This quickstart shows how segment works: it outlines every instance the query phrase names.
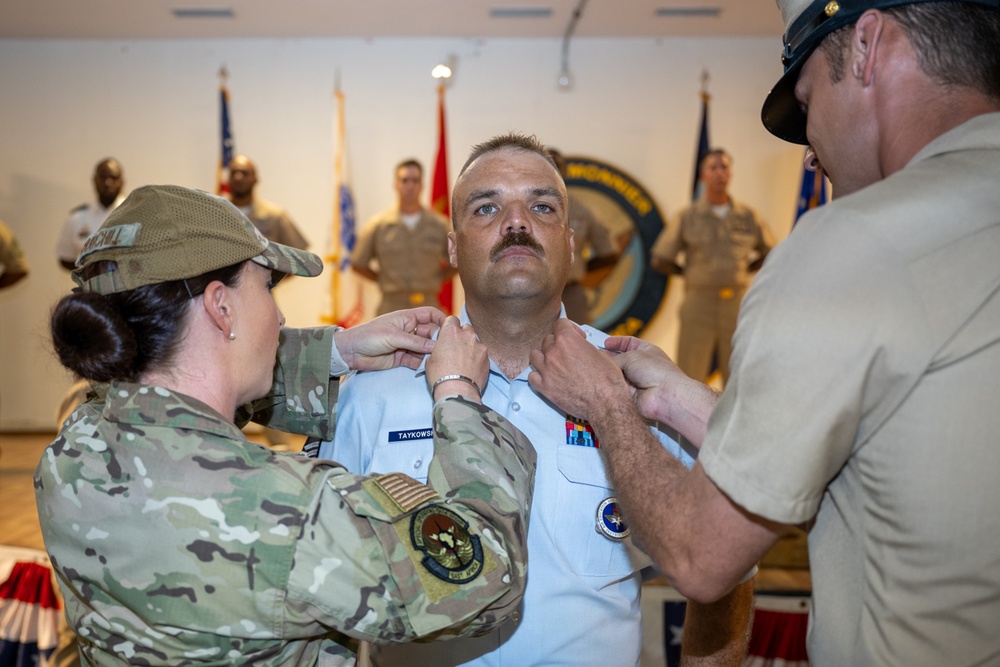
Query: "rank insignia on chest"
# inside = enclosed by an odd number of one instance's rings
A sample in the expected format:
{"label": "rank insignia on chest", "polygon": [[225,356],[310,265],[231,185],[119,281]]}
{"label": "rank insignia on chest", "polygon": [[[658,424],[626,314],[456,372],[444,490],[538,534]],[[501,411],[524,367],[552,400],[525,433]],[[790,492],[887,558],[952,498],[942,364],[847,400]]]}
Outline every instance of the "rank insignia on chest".
{"label": "rank insignia on chest", "polygon": [[421,562],[427,570],[440,579],[453,584],[462,584],[473,580],[482,572],[484,565],[484,556],[479,536],[469,534],[467,523],[455,513],[440,505],[431,505],[414,514],[411,520],[410,536],[414,548],[426,554]]}
{"label": "rank insignia on chest", "polygon": [[620,541],[630,536],[631,530],[621,516],[615,497],[609,497],[602,501],[597,510],[596,530],[607,538],[616,541]]}
{"label": "rank insignia on chest", "polygon": [[579,419],[570,415],[566,415],[566,444],[576,446],[600,448],[599,441],[595,434],[591,425],[585,420]]}

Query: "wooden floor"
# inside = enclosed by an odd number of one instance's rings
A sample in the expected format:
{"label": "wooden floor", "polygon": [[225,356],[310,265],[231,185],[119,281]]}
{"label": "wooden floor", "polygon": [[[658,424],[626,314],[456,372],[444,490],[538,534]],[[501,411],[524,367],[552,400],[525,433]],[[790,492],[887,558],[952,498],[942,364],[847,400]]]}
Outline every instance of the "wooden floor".
{"label": "wooden floor", "polygon": [[[39,526],[32,481],[34,471],[44,449],[55,437],[54,433],[0,434],[0,523],[0,545],[44,549]],[[801,567],[801,541],[791,537],[787,541],[782,540],[763,562],[755,582],[757,590],[782,591],[810,591],[811,583],[808,569]],[[253,433],[249,436],[255,441],[264,442],[260,433]],[[795,563],[796,567],[782,567],[781,563]],[[291,447],[297,448],[297,443],[292,443]],[[653,583],[666,584],[661,580]]]}
{"label": "wooden floor", "polygon": [[43,450],[54,437],[54,433],[42,434],[0,434],[0,509],[0,545],[44,549],[39,526],[32,481],[33,474]]}

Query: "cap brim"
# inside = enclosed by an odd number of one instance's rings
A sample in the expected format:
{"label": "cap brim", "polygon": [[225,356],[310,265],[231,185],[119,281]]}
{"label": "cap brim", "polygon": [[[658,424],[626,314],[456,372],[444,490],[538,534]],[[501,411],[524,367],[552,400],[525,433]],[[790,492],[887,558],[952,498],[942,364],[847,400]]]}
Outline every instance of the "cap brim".
{"label": "cap brim", "polygon": [[307,277],[319,276],[323,269],[323,263],[320,257],[313,253],[269,241],[267,248],[259,255],[252,258],[255,263],[281,273]]}
{"label": "cap brim", "polygon": [[762,107],[761,116],[762,123],[769,132],[779,138],[789,142],[804,145],[809,144],[806,132],[807,118],[794,94],[799,72],[808,56],[800,59],[790,68],[785,72],[766,97]]}

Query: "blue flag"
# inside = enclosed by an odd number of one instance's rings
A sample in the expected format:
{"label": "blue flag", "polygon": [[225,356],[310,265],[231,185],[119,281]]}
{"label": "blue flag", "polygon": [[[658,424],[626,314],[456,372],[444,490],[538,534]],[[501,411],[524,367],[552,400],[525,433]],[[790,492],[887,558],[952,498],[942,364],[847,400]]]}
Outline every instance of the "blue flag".
{"label": "blue flag", "polygon": [[217,177],[216,190],[217,194],[229,193],[228,176],[228,169],[234,154],[234,144],[232,136],[229,114],[229,92],[224,82],[220,86],[220,105],[221,117],[220,128],[221,144],[220,157],[217,169]]}
{"label": "blue flag", "polygon": [[702,102],[701,111],[701,121],[699,137],[694,167],[694,172],[692,190],[692,200],[696,201],[702,196],[703,185],[700,179],[700,166],[703,159],[710,149],[709,145],[708,122],[708,106],[710,95],[706,92],[702,91],[700,94]]}
{"label": "blue flag", "polygon": [[686,600],[667,600],[663,602],[664,646],[666,667],[681,667],[681,642],[686,611]]}

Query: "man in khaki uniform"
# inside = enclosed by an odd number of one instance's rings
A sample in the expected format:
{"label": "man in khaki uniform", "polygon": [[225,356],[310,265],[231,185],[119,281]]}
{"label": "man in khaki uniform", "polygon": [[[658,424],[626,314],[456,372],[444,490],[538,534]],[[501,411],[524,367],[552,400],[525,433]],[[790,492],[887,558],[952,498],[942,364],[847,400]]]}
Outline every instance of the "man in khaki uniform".
{"label": "man in khaki uniform", "polygon": [[250,158],[240,155],[232,159],[229,166],[229,200],[239,208],[268,240],[304,250],[310,245],[285,209],[271,202],[255,196],[254,191],[258,181],[256,166]]}
{"label": "man in khaki uniform", "polygon": [[[704,381],[710,376],[713,353],[717,353],[718,365],[725,383],[729,378],[729,363],[740,304],[752,280],[752,273],[758,269],[774,244],[767,226],[752,208],[733,199],[727,191],[731,176],[731,158],[723,149],[715,148],[705,155],[699,166],[700,179],[704,186],[704,196],[674,216],[656,241],[651,252],[651,261],[654,268],[669,275],[683,275],[685,280],[685,296],[680,312],[680,330],[676,363],[691,377]],[[683,252],[685,256],[683,266],[678,263],[678,255]]]}
{"label": "man in khaki uniform", "polygon": [[[395,189],[398,195],[397,205],[370,220],[361,231],[350,259],[353,270],[365,278],[378,282],[383,297],[376,314],[424,305],[439,306],[437,295],[442,282],[455,274],[448,261],[447,237],[450,227],[448,221],[437,213],[423,207],[419,202],[423,170],[418,160],[410,159],[402,162],[396,167]],[[372,267],[373,261],[377,261],[377,270]]]}
{"label": "man in khaki uniform", "polygon": [[9,287],[28,275],[29,269],[28,263],[18,243],[17,239],[6,225],[0,220],[0,288]]}
{"label": "man in khaki uniform", "polygon": [[[578,198],[571,197],[568,204],[569,226],[573,230],[575,246],[574,251],[574,260],[570,267],[566,285],[563,291],[562,300],[568,318],[580,324],[588,324],[592,323],[591,298],[584,283],[588,272],[614,266],[621,254],[608,228],[596,217],[591,209]],[[566,158],[557,150],[549,147],[549,152],[565,181],[567,174]]]}
{"label": "man in khaki uniform", "polygon": [[[785,22],[785,74],[765,101],[762,120],[773,135],[812,147],[833,184],[835,200],[802,216],[793,233],[772,252],[744,301],[734,344],[732,379],[721,396],[679,372],[657,348],[632,338],[611,338],[605,346],[625,353],[610,357],[594,353],[576,331],[564,326],[532,358],[532,383],[560,406],[590,420],[607,456],[625,517],[665,575],[689,598],[709,600],[727,591],[790,525],[808,524],[813,591],[808,650],[813,665],[994,665],[1000,663],[1000,487],[998,483],[1000,421],[1000,169],[1000,0],[779,0]],[[650,440],[642,417],[663,419],[701,447],[698,462],[689,474]]]}

